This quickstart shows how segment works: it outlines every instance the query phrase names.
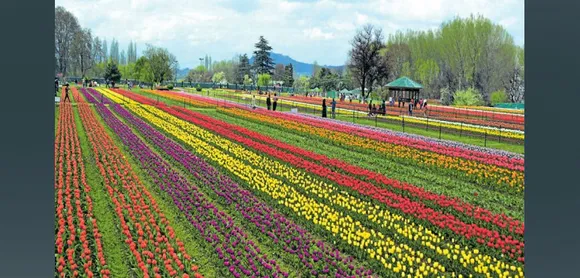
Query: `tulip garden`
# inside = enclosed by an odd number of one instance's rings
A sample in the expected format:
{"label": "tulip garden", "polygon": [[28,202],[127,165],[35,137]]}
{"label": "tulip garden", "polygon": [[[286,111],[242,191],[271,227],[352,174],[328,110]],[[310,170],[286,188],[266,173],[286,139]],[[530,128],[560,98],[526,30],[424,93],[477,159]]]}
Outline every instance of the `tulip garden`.
{"label": "tulip garden", "polygon": [[[59,103],[56,115],[55,162],[55,276],[60,277],[524,277],[524,155],[513,153],[296,113],[271,111],[231,102],[216,106],[212,97],[173,91],[136,90],[71,87],[72,102]],[[449,109],[439,108],[442,118]],[[518,125],[520,117],[508,118]]]}

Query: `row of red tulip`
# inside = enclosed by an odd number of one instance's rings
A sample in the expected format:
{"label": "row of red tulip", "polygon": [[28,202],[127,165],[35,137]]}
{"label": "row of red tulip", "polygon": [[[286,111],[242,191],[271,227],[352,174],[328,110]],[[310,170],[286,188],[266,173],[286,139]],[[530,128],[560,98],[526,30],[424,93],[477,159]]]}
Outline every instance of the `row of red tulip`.
{"label": "row of red tulip", "polygon": [[489,247],[500,250],[513,258],[522,259],[524,243],[517,239],[500,233],[495,230],[488,229],[475,224],[466,223],[454,216],[430,208],[421,202],[414,201],[383,188],[379,188],[367,182],[356,179],[351,176],[338,173],[289,153],[283,152],[244,136],[233,133],[204,119],[197,118],[180,112],[170,107],[165,106],[158,108],[175,116],[188,121],[196,125],[212,131],[222,136],[238,142],[272,157],[282,160],[294,166],[343,186],[350,188],[362,195],[368,196],[392,209],[402,212],[412,217],[426,221],[436,228],[440,228],[447,232],[452,232],[467,239],[473,239],[481,244],[485,244]]}
{"label": "row of red tulip", "polygon": [[436,205],[435,209],[450,208],[454,209],[456,214],[460,215],[466,218],[472,218],[486,223],[490,223],[497,228],[501,230],[506,230],[522,236],[524,232],[524,224],[503,214],[495,214],[488,210],[470,204],[457,199],[452,199],[444,195],[436,194],[411,184],[392,179],[380,173],[374,172],[352,164],[336,159],[330,159],[329,157],[319,154],[288,144],[237,125],[230,124],[181,107],[171,107],[184,114],[195,117],[207,122],[212,126],[221,127],[231,132],[235,132],[257,142],[261,142],[277,148],[291,154],[297,155],[308,160],[358,178],[370,181],[383,188],[394,190],[404,196],[416,199],[421,202],[431,201]]}
{"label": "row of red tulip", "polygon": [[88,193],[91,189],[87,183],[81,151],[71,104],[65,103],[60,106],[60,113],[56,131],[55,148],[55,169],[56,215],[57,229],[55,245],[56,249],[56,254],[55,276],[62,277],[77,277],[81,276],[92,277],[96,275],[102,277],[109,277],[110,273],[107,267],[100,235],[96,220],[93,214],[93,207],[92,200]]}
{"label": "row of red tulip", "polygon": [[100,123],[91,109],[81,98],[79,106],[79,114],[95,156],[97,166],[104,180],[104,185],[112,203],[120,224],[124,240],[132,255],[131,264],[138,268],[141,277],[170,277],[194,275],[200,277],[202,276],[197,272],[198,267],[192,263],[192,259],[186,251],[182,242],[177,238],[173,229],[148,190],[143,186],[128,162]]}

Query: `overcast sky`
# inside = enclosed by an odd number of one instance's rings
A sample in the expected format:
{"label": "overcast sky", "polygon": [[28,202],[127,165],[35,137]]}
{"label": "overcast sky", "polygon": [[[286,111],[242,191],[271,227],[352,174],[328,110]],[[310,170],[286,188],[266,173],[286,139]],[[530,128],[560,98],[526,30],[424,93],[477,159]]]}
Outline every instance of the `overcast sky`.
{"label": "overcast sky", "polygon": [[383,28],[386,34],[408,29],[419,30],[435,29],[443,22],[457,16],[466,17],[472,14],[481,14],[506,28],[518,45],[524,45],[524,0],[375,0],[367,1],[345,0],[212,0],[201,1],[193,0],[55,0],[56,6],[63,6],[77,17],[82,27],[92,29],[93,35],[108,39],[115,38],[120,42],[120,50],[125,49],[130,40],[138,42],[138,52],[148,43],[166,48],[176,55],[182,68],[198,66],[200,56],[211,55],[213,61],[232,58],[235,54],[251,53],[260,35],[264,35],[275,52],[287,55],[299,61],[310,63],[316,61],[322,65],[339,65],[345,62],[350,40],[357,29],[366,23],[372,23]]}

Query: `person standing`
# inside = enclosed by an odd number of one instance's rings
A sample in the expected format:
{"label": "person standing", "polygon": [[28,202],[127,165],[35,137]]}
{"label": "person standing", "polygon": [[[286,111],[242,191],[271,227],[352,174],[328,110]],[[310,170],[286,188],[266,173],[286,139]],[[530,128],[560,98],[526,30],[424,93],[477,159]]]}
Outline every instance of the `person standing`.
{"label": "person standing", "polygon": [[412,116],[413,104],[412,102],[409,102],[409,106],[408,107],[409,111],[409,115]]}
{"label": "person standing", "polygon": [[70,103],[71,101],[69,95],[70,90],[68,82],[65,86],[65,97],[63,101],[64,102],[66,102],[67,98],[68,99]]}
{"label": "person standing", "polygon": [[252,93],[252,108],[255,109],[256,107],[256,100],[255,95],[256,94]]}
{"label": "person standing", "polygon": [[334,98],[333,99],[331,104],[331,108],[332,118],[335,119],[335,118],[336,102]]}
{"label": "person standing", "polygon": [[273,103],[273,111],[276,111],[278,99],[277,95],[275,92]]}
{"label": "person standing", "polygon": [[271,108],[271,100],[269,92],[266,100],[267,110],[270,110]]}
{"label": "person standing", "polygon": [[323,118],[327,118],[327,110],[326,99],[323,99],[322,104],[322,116]]}

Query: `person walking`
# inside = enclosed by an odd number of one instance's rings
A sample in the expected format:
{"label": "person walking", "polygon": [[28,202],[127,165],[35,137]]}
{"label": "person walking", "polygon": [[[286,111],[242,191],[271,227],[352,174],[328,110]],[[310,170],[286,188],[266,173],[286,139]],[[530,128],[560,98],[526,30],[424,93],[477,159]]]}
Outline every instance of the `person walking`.
{"label": "person walking", "polygon": [[322,104],[322,116],[323,118],[327,118],[327,110],[326,99],[323,99]]}
{"label": "person walking", "polygon": [[273,111],[276,111],[278,99],[277,95],[275,92],[273,103]]}
{"label": "person walking", "polygon": [[270,110],[271,108],[271,100],[269,92],[266,100],[267,110]]}
{"label": "person walking", "polygon": [[256,94],[252,93],[252,108],[255,109],[256,107],[256,100],[255,95]]}
{"label": "person walking", "polygon": [[68,82],[65,86],[65,97],[63,101],[64,102],[66,102],[66,100],[70,100],[68,101],[71,102],[69,95],[70,90]]}
{"label": "person walking", "polygon": [[336,102],[334,98],[333,99],[331,104],[331,108],[332,118],[335,119],[335,116]]}

